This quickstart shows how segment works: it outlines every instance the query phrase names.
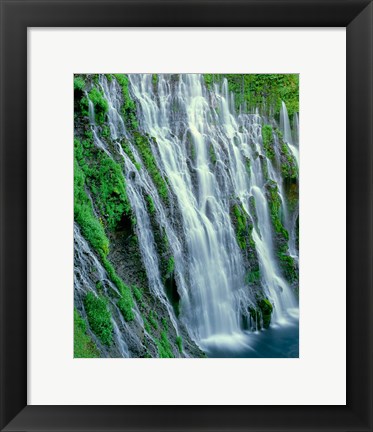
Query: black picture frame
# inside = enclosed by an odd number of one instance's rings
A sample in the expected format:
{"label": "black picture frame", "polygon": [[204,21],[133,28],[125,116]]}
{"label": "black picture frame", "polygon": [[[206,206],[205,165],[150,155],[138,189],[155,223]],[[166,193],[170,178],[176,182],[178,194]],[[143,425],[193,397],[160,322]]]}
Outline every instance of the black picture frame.
{"label": "black picture frame", "polygon": [[[139,1],[109,0],[1,0],[1,193],[1,292],[0,377],[1,381],[0,402],[0,430],[5,431],[148,431],[234,431],[238,430],[257,431],[372,431],[372,156],[372,58],[372,2],[365,0],[189,0],[143,0]],[[131,27],[135,26],[234,27],[286,27],[347,27],[347,317],[347,406],[32,406],[27,405],[27,52],[27,27]]]}

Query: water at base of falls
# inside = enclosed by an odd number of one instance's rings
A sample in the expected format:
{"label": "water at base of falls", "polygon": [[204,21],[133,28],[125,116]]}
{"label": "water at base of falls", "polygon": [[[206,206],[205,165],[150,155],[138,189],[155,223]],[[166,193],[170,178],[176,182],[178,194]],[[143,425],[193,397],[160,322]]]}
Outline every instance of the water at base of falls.
{"label": "water at base of falls", "polygon": [[289,317],[285,323],[271,325],[269,329],[255,332],[243,332],[236,335],[229,335],[229,338],[217,338],[210,341],[205,347],[205,352],[208,358],[299,358],[299,329],[298,310],[289,311]]}

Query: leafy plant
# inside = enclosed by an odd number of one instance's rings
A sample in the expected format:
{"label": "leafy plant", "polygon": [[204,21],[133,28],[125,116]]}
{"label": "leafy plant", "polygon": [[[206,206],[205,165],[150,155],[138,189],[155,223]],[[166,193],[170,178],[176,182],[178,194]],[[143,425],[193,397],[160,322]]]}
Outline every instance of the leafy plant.
{"label": "leafy plant", "polygon": [[91,338],[87,333],[87,328],[85,320],[84,320],[76,309],[74,309],[74,358],[93,358],[100,357],[100,354],[96,346]]}
{"label": "leafy plant", "polygon": [[112,342],[113,334],[113,325],[111,321],[111,315],[107,307],[107,301],[104,297],[100,296],[95,296],[92,292],[88,292],[84,299],[84,306],[87,314],[88,322],[92,330],[98,337],[104,345],[110,346]]}

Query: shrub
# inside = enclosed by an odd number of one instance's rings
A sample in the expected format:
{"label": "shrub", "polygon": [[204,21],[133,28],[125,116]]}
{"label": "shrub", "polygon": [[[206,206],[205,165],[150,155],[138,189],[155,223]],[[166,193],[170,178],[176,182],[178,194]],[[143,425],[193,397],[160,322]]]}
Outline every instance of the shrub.
{"label": "shrub", "polygon": [[141,302],[142,298],[143,295],[141,290],[135,286],[132,287],[133,294],[137,302]]}
{"label": "shrub", "polygon": [[95,117],[97,124],[101,124],[105,121],[105,117],[108,111],[109,106],[107,101],[104,97],[102,93],[95,86],[89,93],[89,98],[92,102],[94,106],[95,112]]}
{"label": "shrub", "polygon": [[83,90],[85,86],[85,80],[81,77],[75,77],[74,80],[74,91],[83,91]]}
{"label": "shrub", "polygon": [[155,312],[152,309],[149,313],[148,318],[148,320],[154,329],[157,330],[158,328],[157,316]]}
{"label": "shrub", "polygon": [[87,315],[89,324],[93,332],[96,334],[103,344],[110,346],[112,342],[113,332],[113,325],[111,321],[111,315],[107,307],[107,302],[105,298],[101,296],[96,297],[92,292],[88,292],[85,297],[84,301],[84,305]]}
{"label": "shrub", "polygon": [[78,311],[74,308],[74,358],[93,358],[100,357],[100,354],[96,346],[89,335],[86,333],[87,329],[85,320],[81,317]]}
{"label": "shrub", "polygon": [[106,256],[109,251],[109,241],[106,235],[103,227],[93,213],[92,204],[85,190],[85,177],[84,173],[75,159],[74,164],[74,218],[81,228],[83,235],[97,252],[99,255]]}
{"label": "shrub", "polygon": [[159,357],[162,358],[173,358],[174,356],[172,352],[171,346],[166,331],[162,331],[160,339],[156,339],[157,348],[158,348]]}
{"label": "shrub", "polygon": [[275,158],[275,154],[273,146],[274,142],[273,135],[272,127],[269,125],[266,125],[262,126],[262,134],[263,146],[265,153],[268,158],[272,160]]}

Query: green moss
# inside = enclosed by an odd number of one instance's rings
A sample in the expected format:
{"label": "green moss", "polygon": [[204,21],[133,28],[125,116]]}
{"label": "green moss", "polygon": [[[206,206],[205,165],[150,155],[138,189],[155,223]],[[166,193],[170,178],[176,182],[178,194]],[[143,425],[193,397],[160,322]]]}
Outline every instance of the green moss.
{"label": "green moss", "polygon": [[101,356],[96,346],[91,338],[87,333],[86,323],[79,313],[75,308],[74,311],[74,358],[96,358]]}
{"label": "green moss", "polygon": [[162,358],[172,358],[174,357],[170,343],[168,339],[168,336],[166,331],[162,331],[160,339],[156,339],[157,348],[158,348],[159,357]]}
{"label": "green moss", "polygon": [[257,308],[249,307],[249,311],[250,315],[258,330],[260,330],[263,322],[263,328],[268,329],[271,322],[271,318],[273,310],[273,306],[270,301],[266,298],[262,298],[257,301]]}
{"label": "green moss", "polygon": [[110,138],[111,135],[109,126],[105,125],[103,125],[102,128],[101,133],[102,137],[104,137],[106,139]]}
{"label": "green moss", "polygon": [[110,262],[106,257],[102,256],[101,260],[106,271],[108,275],[111,280],[117,287],[119,291],[121,296],[117,302],[117,305],[126,321],[130,321],[134,319],[134,314],[132,309],[134,304],[130,288],[129,288],[117,274],[114,268]]}
{"label": "green moss", "polygon": [[109,251],[109,241],[106,235],[103,227],[93,213],[92,204],[86,192],[85,185],[85,175],[75,158],[74,165],[74,219],[79,225],[83,235],[97,252],[102,256],[106,256]]}
{"label": "green moss", "polygon": [[266,155],[269,159],[274,160],[275,156],[274,147],[273,148],[274,143],[272,127],[269,125],[265,125],[263,126],[262,127],[262,133],[263,147]]}
{"label": "green moss", "polygon": [[91,75],[93,83],[96,85],[100,84],[99,83],[99,74],[93,74]]}
{"label": "green moss", "polygon": [[149,173],[157,189],[160,196],[165,203],[168,203],[168,191],[166,182],[162,176],[157,166],[156,161],[151,149],[149,138],[137,132],[134,132],[135,142],[145,166]]}
{"label": "green moss", "polygon": [[143,321],[144,325],[144,330],[145,328],[146,332],[151,333],[151,328],[149,323],[147,319],[145,318],[147,317],[142,316]]}
{"label": "green moss", "polygon": [[80,77],[75,77],[74,80],[74,91],[83,91],[85,87],[85,82],[84,78]]}
{"label": "green moss", "polygon": [[270,301],[266,298],[262,298],[258,303],[258,305],[261,311],[263,320],[263,327],[267,329],[270,325],[272,312],[273,312],[273,306]]}
{"label": "green moss", "polygon": [[112,342],[113,332],[113,326],[111,320],[111,315],[107,307],[107,301],[104,297],[100,296],[96,297],[92,292],[88,292],[84,299],[84,306],[87,314],[88,322],[92,331],[96,334],[103,344],[110,346]]}
{"label": "green moss", "polygon": [[289,239],[289,236],[287,231],[284,227],[282,223],[282,215],[281,200],[278,192],[278,188],[277,184],[273,181],[269,181],[266,186],[267,190],[267,194],[272,223],[275,231],[277,233],[284,237],[285,241]]}
{"label": "green moss", "polygon": [[132,290],[133,294],[137,302],[141,302],[143,294],[141,290],[138,287],[134,286],[133,285]]}
{"label": "green moss", "polygon": [[250,158],[246,157],[245,158],[245,165],[246,171],[249,176],[251,175],[251,162]]}
{"label": "green moss", "polygon": [[253,108],[258,108],[263,111],[269,113],[272,109],[277,116],[281,108],[281,101],[285,101],[290,118],[295,112],[299,112],[299,74],[226,74],[222,75],[205,75],[205,84],[220,81],[225,77],[228,81],[228,87],[230,91],[234,92],[236,105],[237,108],[244,103]]}
{"label": "green moss", "polygon": [[156,74],[152,74],[152,81],[154,88],[156,88],[158,83],[158,75]]}
{"label": "green moss", "polygon": [[183,351],[183,345],[182,338],[181,336],[177,336],[176,339],[176,344],[180,353],[180,355]]}
{"label": "green moss", "polygon": [[261,273],[259,268],[256,269],[248,272],[246,276],[246,283],[250,284],[251,285],[255,285],[259,283],[261,279]]}
{"label": "green moss", "polygon": [[278,255],[280,266],[284,274],[284,275],[289,282],[292,283],[298,279],[298,274],[297,267],[295,261],[292,257],[288,255],[287,250],[282,250],[284,251],[279,250]]}
{"label": "green moss", "polygon": [[149,313],[148,318],[148,320],[152,327],[156,330],[158,329],[158,325],[157,316],[156,311],[155,313],[152,309]]}
{"label": "green moss", "polygon": [[[97,170],[88,165],[84,156],[84,146],[79,140],[75,140],[74,185],[74,218],[80,227],[83,235],[98,254],[105,269],[110,279],[119,289],[121,296],[118,302],[118,306],[127,322],[134,318],[132,309],[133,305],[133,301],[131,291],[117,274],[113,266],[107,258],[109,251],[109,241],[107,237],[102,223],[95,216],[93,212],[92,203],[87,194],[86,189],[86,178],[85,171],[90,177],[90,184],[94,192],[95,200],[99,205],[101,211],[105,214],[108,219],[108,225],[112,226],[110,215],[113,218],[117,214],[118,208],[111,210],[115,205],[115,201],[109,199],[107,203],[102,203],[111,187],[116,185],[115,176],[118,172],[117,168],[107,171],[107,167],[105,163]],[[89,143],[85,142],[85,146],[90,149]],[[119,199],[117,193],[114,195]],[[107,173],[100,177],[100,174]],[[126,206],[127,212],[130,211]],[[77,160],[80,160],[80,166]],[[112,166],[110,162],[108,166]],[[123,183],[119,186],[123,187]]]}
{"label": "green moss", "polygon": [[85,140],[81,142],[77,139],[74,140],[76,158],[85,175],[86,183],[90,189],[98,209],[105,220],[109,229],[113,230],[117,229],[122,220],[126,217],[130,218],[132,214],[131,207],[126,192],[126,183],[120,165],[108,156],[101,150],[94,146],[91,140]]}
{"label": "green moss", "polygon": [[148,210],[151,215],[154,215],[155,213],[155,207],[154,202],[151,196],[150,195],[146,195],[146,198]]}
{"label": "green moss", "polygon": [[217,161],[217,157],[213,146],[212,143],[209,148],[210,159],[213,164],[215,165]]}
{"label": "green moss", "polygon": [[247,247],[247,222],[246,213],[244,209],[240,206],[236,204],[233,207],[233,213],[235,217],[236,221],[236,236],[237,242],[239,246],[244,251]]}
{"label": "green moss", "polygon": [[129,90],[129,80],[127,75],[123,74],[115,74],[115,77],[120,85],[122,89],[123,99],[124,100],[122,108],[122,114],[127,127],[131,130],[135,130],[138,129],[137,114],[136,109],[136,105],[131,96]]}
{"label": "green moss", "polygon": [[293,155],[289,149],[287,144],[283,142],[281,146],[281,157],[282,155],[281,171],[283,178],[289,180],[296,180],[298,176],[298,169],[296,161]]}
{"label": "green moss", "polygon": [[174,258],[175,257],[171,256],[168,261],[167,266],[167,272],[166,270],[167,275],[171,275],[174,272],[175,264]]}
{"label": "green moss", "polygon": [[100,124],[104,123],[106,115],[108,111],[109,106],[107,101],[101,91],[94,87],[89,93],[89,98],[92,102],[94,106],[95,114],[95,119],[98,124]]}
{"label": "green moss", "polygon": [[252,194],[249,198],[249,210],[252,217],[256,224],[258,221],[258,215],[257,217],[256,203],[255,198]]}

